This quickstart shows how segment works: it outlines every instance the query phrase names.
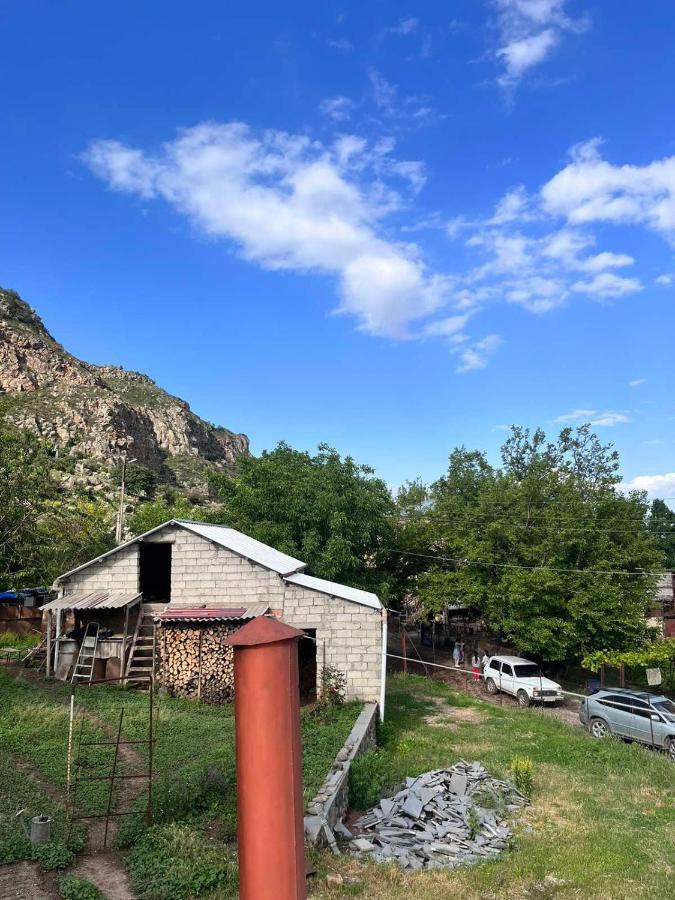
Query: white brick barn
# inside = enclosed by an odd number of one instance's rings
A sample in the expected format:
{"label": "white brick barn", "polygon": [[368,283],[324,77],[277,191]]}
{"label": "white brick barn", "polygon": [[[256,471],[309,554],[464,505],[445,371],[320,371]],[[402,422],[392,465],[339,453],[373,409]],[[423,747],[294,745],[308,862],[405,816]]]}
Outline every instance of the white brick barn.
{"label": "white brick barn", "polygon": [[[214,654],[220,659],[232,650],[221,646],[222,638],[255,615],[270,614],[307,633],[309,639],[299,641],[301,683],[306,693],[317,688],[322,665],[334,666],[346,676],[347,698],[383,702],[384,648],[386,644],[386,613],[375,594],[304,574],[305,564],[231,528],[182,520],[172,520],[61,576],[55,582],[60,596],[47,607],[51,634],[52,616],[56,616],[56,646],[66,639],[63,627],[63,613],[73,615],[81,631],[88,621],[96,621],[107,637],[99,643],[109,657],[118,658],[109,673],[133,676],[150,666],[151,649],[157,670],[169,672],[171,647],[178,642],[198,642],[199,672],[198,686],[196,666],[184,685],[174,684],[175,692],[190,696],[202,696],[202,659]],[[232,686],[215,678],[212,685],[215,695],[203,699],[230,699]],[[53,663],[59,676],[58,649]],[[68,674],[61,662],[62,678]]]}

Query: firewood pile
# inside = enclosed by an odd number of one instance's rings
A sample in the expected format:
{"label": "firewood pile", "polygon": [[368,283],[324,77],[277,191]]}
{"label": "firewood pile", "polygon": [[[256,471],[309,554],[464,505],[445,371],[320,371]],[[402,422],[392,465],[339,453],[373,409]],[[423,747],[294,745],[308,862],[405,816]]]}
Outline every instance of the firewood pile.
{"label": "firewood pile", "polygon": [[231,702],[234,696],[234,678],[233,649],[223,644],[224,638],[238,628],[231,625],[217,624],[207,626],[165,625],[159,631],[159,645],[161,653],[161,680],[170,695],[198,699],[211,703]]}

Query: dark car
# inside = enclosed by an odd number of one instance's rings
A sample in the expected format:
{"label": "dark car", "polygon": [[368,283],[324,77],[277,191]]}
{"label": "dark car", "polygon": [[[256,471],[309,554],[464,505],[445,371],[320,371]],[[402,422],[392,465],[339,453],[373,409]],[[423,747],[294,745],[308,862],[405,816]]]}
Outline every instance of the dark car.
{"label": "dark car", "polygon": [[601,688],[582,701],[579,713],[580,720],[593,736],[600,738],[612,735],[664,750],[675,762],[675,702],[666,697],[645,692],[616,688]]}

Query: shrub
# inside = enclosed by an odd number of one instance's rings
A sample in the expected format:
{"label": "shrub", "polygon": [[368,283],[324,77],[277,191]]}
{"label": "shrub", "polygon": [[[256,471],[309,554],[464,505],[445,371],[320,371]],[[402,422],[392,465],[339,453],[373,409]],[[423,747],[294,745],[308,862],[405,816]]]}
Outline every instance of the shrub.
{"label": "shrub", "polygon": [[59,895],[62,900],[104,900],[104,895],[90,882],[86,880],[75,876],[69,875],[60,879],[59,884]]}
{"label": "shrub", "polygon": [[527,757],[515,756],[512,761],[510,768],[511,775],[518,790],[526,796],[531,797],[534,785],[534,766],[532,760]]}
{"label": "shrub", "polygon": [[227,853],[223,845],[212,841],[206,834],[194,828],[176,823],[168,825],[154,825],[142,834],[129,854],[129,865],[133,886],[139,900],[185,900],[219,891],[219,896],[237,896],[237,871],[235,859]]}
{"label": "shrub", "polygon": [[315,709],[316,715],[324,715],[333,708],[344,704],[346,697],[346,675],[334,666],[323,666],[320,675],[320,681],[319,696]]}
{"label": "shrub", "polygon": [[387,768],[387,759],[381,751],[369,751],[354,760],[350,768],[350,803],[355,809],[364,810],[376,805],[383,795],[384,789],[390,786]]}
{"label": "shrub", "polygon": [[44,870],[48,871],[64,869],[71,865],[74,859],[73,853],[61,841],[52,841],[47,843],[37,845],[33,847],[32,855],[34,860],[38,862]]}

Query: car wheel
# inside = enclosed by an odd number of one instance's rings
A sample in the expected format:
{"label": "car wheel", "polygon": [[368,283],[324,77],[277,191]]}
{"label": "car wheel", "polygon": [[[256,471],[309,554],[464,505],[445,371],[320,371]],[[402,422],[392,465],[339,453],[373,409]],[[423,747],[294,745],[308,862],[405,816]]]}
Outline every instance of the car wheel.
{"label": "car wheel", "polygon": [[675,738],[670,738],[666,741],[665,748],[666,752],[671,760],[675,763]]}
{"label": "car wheel", "polygon": [[495,682],[491,677],[486,680],[486,688],[488,693],[492,695],[496,694],[499,691]]}
{"label": "car wheel", "polygon": [[517,693],[517,699],[520,707],[526,708],[530,706],[531,701],[529,696],[526,691],[521,689]]}
{"label": "car wheel", "polygon": [[605,738],[611,734],[609,727],[603,719],[597,718],[592,718],[590,724],[590,731],[593,736],[597,738]]}

